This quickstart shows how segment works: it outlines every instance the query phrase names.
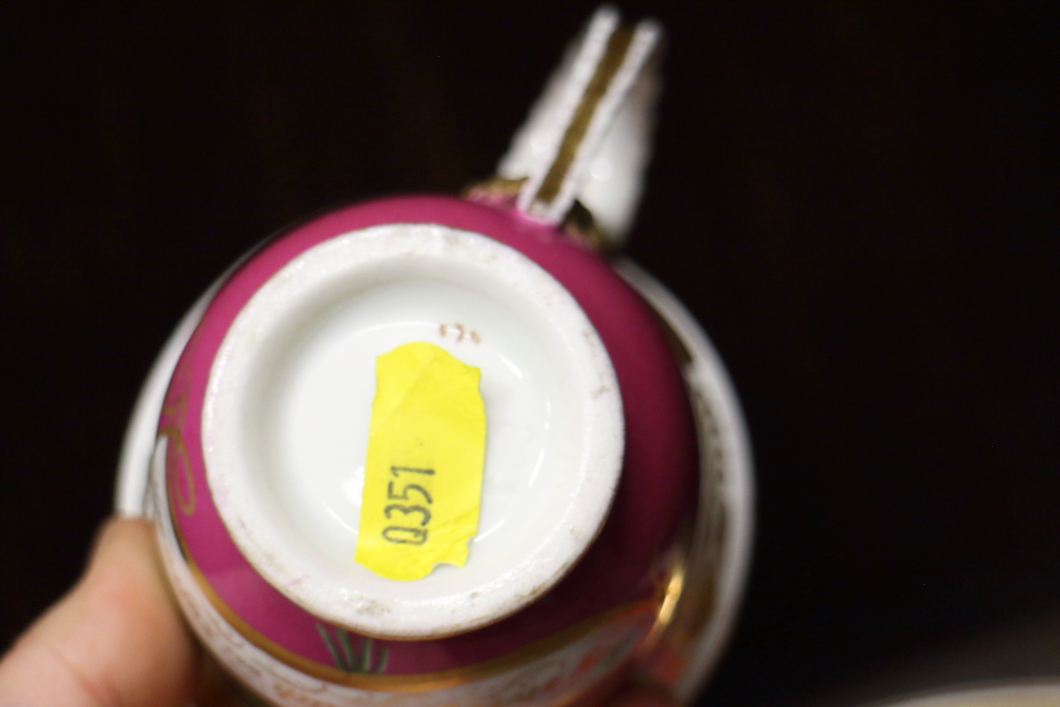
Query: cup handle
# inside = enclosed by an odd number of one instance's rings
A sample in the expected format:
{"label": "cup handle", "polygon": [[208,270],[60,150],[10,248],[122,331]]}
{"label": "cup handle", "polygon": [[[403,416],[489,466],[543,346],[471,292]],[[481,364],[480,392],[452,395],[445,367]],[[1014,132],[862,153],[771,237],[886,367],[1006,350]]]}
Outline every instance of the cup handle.
{"label": "cup handle", "polygon": [[606,6],[595,12],[582,35],[572,44],[498,166],[498,175],[510,180],[523,179],[516,202],[518,208],[532,218],[552,224],[561,223],[577,199],[590,210],[613,247],[620,245],[631,225],[642,189],[643,173],[649,157],[654,121],[654,110],[660,83],[655,55],[662,36],[662,27],[655,20],[643,20],[634,26],[622,25],[617,11]]}

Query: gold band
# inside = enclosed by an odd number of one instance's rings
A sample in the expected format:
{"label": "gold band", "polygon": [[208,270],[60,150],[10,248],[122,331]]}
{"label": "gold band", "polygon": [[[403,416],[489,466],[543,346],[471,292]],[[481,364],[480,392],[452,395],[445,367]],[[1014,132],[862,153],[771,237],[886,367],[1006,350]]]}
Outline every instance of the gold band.
{"label": "gold band", "polygon": [[[395,675],[355,673],[319,663],[292,652],[259,633],[227,605],[212,587],[192,557],[178,527],[174,521],[173,530],[185,563],[202,594],[227,623],[247,641],[277,660],[305,674],[328,682],[353,688],[386,692],[407,692],[432,690],[455,686],[479,680],[519,667],[556,651],[584,637],[597,628],[622,617],[648,610],[657,613],[658,602],[650,600],[637,601],[617,607],[583,620],[554,634],[522,646],[505,655],[478,663],[431,673]],[[175,519],[173,500],[169,498],[167,503],[171,517]]]}
{"label": "gold band", "polygon": [[634,31],[626,27],[619,27],[611,34],[603,55],[583,95],[565,132],[555,159],[532,200],[546,204],[551,204],[558,194],[564,179],[573,162],[599,103],[607,91],[609,85],[623,63],[628,49],[634,37]]}

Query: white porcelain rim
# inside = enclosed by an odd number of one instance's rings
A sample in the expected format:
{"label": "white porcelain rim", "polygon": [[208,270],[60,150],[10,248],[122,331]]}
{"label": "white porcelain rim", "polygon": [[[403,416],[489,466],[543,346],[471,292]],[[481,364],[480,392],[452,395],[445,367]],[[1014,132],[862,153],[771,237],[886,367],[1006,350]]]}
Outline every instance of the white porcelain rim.
{"label": "white porcelain rim", "polygon": [[[492,623],[525,607],[559,581],[587,549],[605,519],[620,475],[624,436],[620,393],[613,368],[602,341],[576,301],[551,275],[514,249],[479,234],[431,224],[386,224],[343,234],[305,251],[282,268],[254,294],[234,320],[213,362],[203,408],[203,447],[207,478],[219,513],[236,545],[263,578],[310,614],[366,635],[407,639],[452,635]],[[368,594],[343,579],[334,567],[311,562],[290,537],[276,531],[245,485],[253,477],[245,452],[235,442],[242,414],[242,391],[246,391],[243,368],[251,365],[255,339],[304,301],[334,281],[379,269],[383,265],[400,271],[402,263],[419,256],[439,257],[493,279],[494,285],[536,307],[549,324],[577,373],[577,386],[568,392],[580,407],[585,424],[575,493],[563,511],[563,522],[548,531],[534,551],[515,561],[490,581],[456,593],[414,601],[377,593]]]}

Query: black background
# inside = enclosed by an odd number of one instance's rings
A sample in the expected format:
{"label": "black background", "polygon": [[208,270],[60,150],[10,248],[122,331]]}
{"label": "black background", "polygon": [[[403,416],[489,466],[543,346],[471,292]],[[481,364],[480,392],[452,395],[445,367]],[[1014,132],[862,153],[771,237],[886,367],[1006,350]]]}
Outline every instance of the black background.
{"label": "black background", "polygon": [[[1058,17],[1055,4],[811,4],[624,5],[627,15],[655,14],[668,28],[667,82],[650,182],[628,253],[672,288],[702,322],[726,360],[745,408],[756,456],[759,504],[754,568],[736,637],[705,698],[713,705],[840,703],[936,682],[1060,672],[1060,236],[1057,217]],[[122,429],[143,375],[177,318],[215,276],[254,242],[293,219],[336,202],[385,193],[455,190],[489,174],[561,52],[593,5],[257,4],[209,3],[141,7],[6,5],[0,11],[0,395],[0,646],[5,645],[76,577],[95,527],[108,512]]]}

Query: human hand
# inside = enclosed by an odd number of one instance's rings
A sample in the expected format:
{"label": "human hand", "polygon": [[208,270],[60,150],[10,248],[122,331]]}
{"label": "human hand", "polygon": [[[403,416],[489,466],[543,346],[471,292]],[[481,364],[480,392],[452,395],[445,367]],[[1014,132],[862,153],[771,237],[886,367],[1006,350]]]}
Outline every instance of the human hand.
{"label": "human hand", "polygon": [[[141,707],[186,707],[193,698],[201,705],[239,705],[238,698],[190,635],[179,615],[165,581],[151,523],[140,520],[111,520],[100,529],[85,573],[75,586],[40,618],[15,643],[0,662],[0,707]],[[202,695],[212,701],[199,701]]]}
{"label": "human hand", "polygon": [[[85,573],[71,591],[41,617],[15,643],[0,662],[0,707],[186,707],[191,702],[202,707],[235,707],[243,703],[211,658],[201,649],[186,628],[166,584],[151,524],[142,520],[110,520],[99,533]],[[670,700],[656,691],[637,689],[623,692],[608,707],[673,707]]]}

